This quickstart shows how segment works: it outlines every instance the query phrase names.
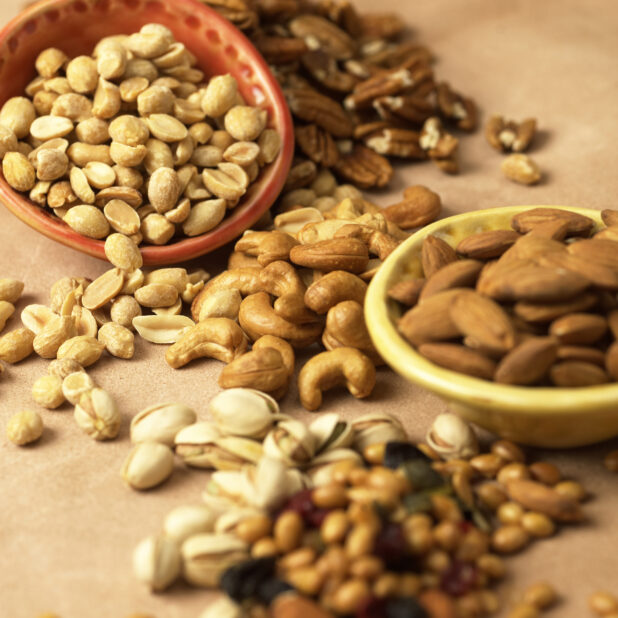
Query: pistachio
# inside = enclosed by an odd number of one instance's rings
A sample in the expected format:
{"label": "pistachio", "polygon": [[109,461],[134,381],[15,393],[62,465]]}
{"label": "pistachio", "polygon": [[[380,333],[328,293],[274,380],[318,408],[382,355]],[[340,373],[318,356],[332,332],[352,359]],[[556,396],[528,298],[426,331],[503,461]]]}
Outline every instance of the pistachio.
{"label": "pistachio", "polygon": [[176,452],[187,465],[204,468],[214,468],[220,470],[239,470],[245,463],[256,463],[262,455],[262,447],[259,443],[249,439],[232,436],[228,437],[222,436],[216,426],[210,423],[200,422],[186,427],[177,433],[175,440]]}
{"label": "pistachio", "polygon": [[264,452],[267,456],[280,459],[288,465],[296,467],[300,464],[306,464],[311,460],[316,450],[316,438],[303,422],[291,418],[279,422],[277,426],[267,435],[264,441]]}
{"label": "pistachio", "polygon": [[434,421],[426,436],[427,444],[444,459],[468,459],[478,454],[479,450],[477,437],[472,428],[468,423],[455,414],[449,413],[437,415]]}
{"label": "pistachio", "polygon": [[353,421],[352,425],[356,432],[355,435],[354,445],[361,453],[368,446],[378,443],[384,443],[392,441],[406,441],[406,435],[402,425],[398,419],[386,413],[374,413],[359,417]]}
{"label": "pistachio", "polygon": [[245,560],[249,557],[246,543],[231,535],[202,533],[190,537],[183,542],[181,549],[183,564],[183,575],[188,582],[200,587],[213,588],[217,586],[221,576],[227,568]]}
{"label": "pistachio", "polygon": [[74,417],[79,427],[86,433],[96,440],[102,440],[115,438],[118,434],[120,428],[121,418],[115,403],[110,395],[104,390],[100,388],[94,388],[80,395],[79,403],[75,406]]}
{"label": "pistachio", "polygon": [[167,403],[152,406],[143,410],[133,417],[130,428],[131,441],[135,444],[143,442],[158,442],[173,447],[176,434],[185,427],[195,423],[197,416],[194,410],[180,403]]}
{"label": "pistachio", "polygon": [[173,539],[165,535],[147,537],[138,544],[133,554],[133,570],[138,580],[146,584],[154,591],[160,591],[170,586],[180,574],[181,568],[181,557],[178,543]]}
{"label": "pistachio", "polygon": [[25,410],[15,414],[10,418],[6,428],[6,434],[8,439],[15,444],[21,446],[32,443],[40,438],[43,432],[44,427],[42,419],[39,413],[35,411]]}
{"label": "pistachio", "polygon": [[165,519],[163,527],[166,535],[180,543],[191,536],[199,533],[210,532],[214,529],[216,519],[216,515],[214,511],[205,505],[197,504],[199,505],[184,505],[177,507],[168,513]]}
{"label": "pistachio", "polygon": [[348,423],[340,418],[336,413],[327,413],[322,415],[310,424],[309,429],[316,439],[317,447],[315,451],[319,453],[335,449],[345,448],[351,446],[354,441],[354,428]]}
{"label": "pistachio", "polygon": [[271,428],[279,412],[279,406],[273,398],[257,390],[242,388],[236,388],[223,391],[216,395],[209,403],[209,409],[218,428],[223,433],[258,439],[263,438]]}
{"label": "pistachio", "polygon": [[172,474],[174,466],[174,458],[172,450],[166,445],[153,442],[143,442],[135,446],[127,456],[121,470],[121,474],[125,482],[134,489],[142,490],[154,487],[162,483]]}

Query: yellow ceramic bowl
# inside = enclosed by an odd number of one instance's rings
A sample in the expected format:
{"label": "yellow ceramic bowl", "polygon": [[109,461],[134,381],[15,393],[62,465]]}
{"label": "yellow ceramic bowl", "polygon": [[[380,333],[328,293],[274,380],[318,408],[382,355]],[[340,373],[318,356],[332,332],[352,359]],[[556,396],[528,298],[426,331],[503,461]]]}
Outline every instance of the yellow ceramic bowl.
{"label": "yellow ceramic bowl", "polygon": [[[439,236],[453,246],[469,234],[494,229],[510,229],[511,216],[536,206],[514,206],[466,213],[435,222],[414,234],[397,248],[388,258],[370,284],[365,305],[366,321],[375,346],[390,366],[407,379],[437,394],[447,401],[454,412],[502,437],[525,444],[554,448],[582,446],[618,436],[618,384],[576,388],[543,388],[508,386],[471,377],[439,367],[418,354],[397,331],[396,322],[402,313],[400,306],[386,296],[389,288],[402,279],[421,275],[421,246],[425,237],[431,234]],[[558,207],[588,216],[601,225],[600,213],[594,210],[562,206]]]}

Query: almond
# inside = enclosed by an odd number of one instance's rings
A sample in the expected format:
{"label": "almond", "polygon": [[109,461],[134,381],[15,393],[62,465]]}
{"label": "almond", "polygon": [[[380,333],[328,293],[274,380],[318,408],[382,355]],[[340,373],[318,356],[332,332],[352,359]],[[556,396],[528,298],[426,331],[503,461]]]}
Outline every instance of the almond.
{"label": "almond", "polygon": [[599,315],[582,313],[572,313],[557,319],[550,325],[549,334],[557,338],[561,344],[582,345],[592,344],[599,340],[605,333],[608,327],[606,319]]}
{"label": "almond", "polygon": [[503,354],[515,347],[516,337],[515,330],[509,317],[502,307],[490,299],[474,291],[462,291],[454,300],[451,306],[450,313],[451,318],[461,333],[474,339],[480,348],[486,349],[499,354]]}
{"label": "almond", "polygon": [[549,255],[541,256],[538,260],[539,265],[552,267],[563,268],[587,278],[593,285],[610,290],[618,290],[618,270],[588,259],[587,257],[565,253],[552,252]]}
{"label": "almond", "polygon": [[550,379],[555,386],[562,387],[578,387],[598,385],[606,383],[610,381],[608,374],[600,367],[596,364],[583,361],[571,360],[573,361],[566,361],[553,365],[550,370]]}
{"label": "almond", "polygon": [[462,335],[450,316],[450,306],[461,289],[455,289],[441,292],[427,299],[405,313],[399,321],[398,326],[401,333],[409,342],[415,345],[437,341],[442,341],[458,337]]}
{"label": "almond", "polygon": [[465,374],[489,380],[492,380],[496,367],[496,363],[481,353],[461,345],[444,343],[427,343],[419,346],[418,350],[420,354],[424,356],[434,363],[442,367]]}
{"label": "almond", "polygon": [[457,253],[469,258],[476,259],[490,259],[499,257],[517,241],[521,237],[517,232],[509,230],[490,230],[468,236],[459,243],[456,248]]}
{"label": "almond", "polygon": [[419,296],[425,284],[426,280],[421,278],[398,282],[388,290],[388,296],[393,299],[407,306],[412,307],[418,302]]}
{"label": "almond", "polygon": [[601,215],[602,219],[606,226],[610,227],[618,225],[618,210],[610,209],[605,209],[601,211]]}
{"label": "almond", "polygon": [[586,289],[590,284],[589,280],[578,274],[561,268],[540,266],[526,261],[510,263],[508,268],[500,265],[491,271],[477,286],[477,290],[499,301],[511,301],[526,300],[536,302],[558,302],[575,297]]}
{"label": "almond", "polygon": [[549,337],[533,337],[521,343],[505,356],[499,364],[495,374],[495,381],[500,383],[518,385],[530,385],[538,382],[544,377],[556,358],[558,346],[556,341]]}
{"label": "almond", "polygon": [[514,230],[524,234],[530,231],[535,227],[550,220],[560,219],[568,222],[568,235],[573,236],[588,236],[594,227],[594,221],[588,217],[569,211],[553,208],[535,208],[515,215],[512,219],[511,224]]}
{"label": "almond", "polygon": [[557,357],[558,360],[571,361],[581,361],[594,364],[601,366],[605,366],[605,355],[602,350],[593,347],[564,345],[558,348]]}
{"label": "almond", "polygon": [[439,270],[445,266],[457,260],[457,255],[454,249],[447,243],[443,240],[433,235],[428,235],[422,243],[421,256],[422,265],[424,276],[428,279]]}
{"label": "almond", "polygon": [[598,301],[598,295],[593,292],[585,292],[572,299],[557,303],[534,303],[526,301],[517,302],[513,308],[515,315],[529,322],[541,323],[545,322],[549,322],[563,315],[580,311],[584,311],[594,306]]}
{"label": "almond", "polygon": [[573,243],[568,246],[568,252],[573,255],[579,256],[591,262],[606,266],[614,270],[618,271],[618,242],[610,240],[593,238],[594,239],[586,239]]}
{"label": "almond", "polygon": [[608,372],[612,379],[618,381],[618,342],[614,342],[609,348],[606,354],[606,359],[605,366]]}
{"label": "almond", "polygon": [[483,263],[475,260],[464,259],[453,262],[445,266],[428,279],[420,294],[420,300],[422,301],[431,296],[448,289],[470,287],[474,286],[480,272],[483,267]]}

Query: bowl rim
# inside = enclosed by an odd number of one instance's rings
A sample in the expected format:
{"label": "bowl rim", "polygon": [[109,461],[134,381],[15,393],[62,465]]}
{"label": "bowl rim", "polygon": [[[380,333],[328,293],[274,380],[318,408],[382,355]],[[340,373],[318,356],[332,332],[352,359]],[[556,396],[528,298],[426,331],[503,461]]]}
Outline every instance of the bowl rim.
{"label": "bowl rim", "polygon": [[[276,159],[260,171],[257,182],[262,184],[254,194],[249,194],[249,201],[245,204],[241,201],[219,225],[210,231],[195,237],[184,237],[170,244],[140,246],[145,266],[156,266],[187,261],[209,253],[232,241],[253,225],[273,204],[282,190],[292,164],[295,145],[292,117],[281,87],[262,56],[249,39],[237,28],[213,9],[195,0],[174,0],[174,10],[183,7],[195,14],[202,14],[211,27],[215,27],[221,34],[221,39],[231,36],[250,58],[256,72],[260,77],[268,101],[273,111],[271,121],[277,119],[277,129],[281,138],[281,149]],[[13,189],[0,173],[0,202],[13,214],[24,223],[54,241],[92,257],[107,261],[104,250],[104,239],[100,240],[89,238],[75,231],[61,221],[53,219],[51,213],[34,204],[26,194],[22,194]],[[4,44],[17,31],[21,30],[32,20],[61,5],[69,4],[75,0],[41,0],[20,12],[0,29],[0,45]]]}
{"label": "bowl rim", "polygon": [[473,377],[440,367],[421,356],[399,333],[390,318],[388,304],[387,291],[398,278],[401,263],[413,251],[419,249],[422,241],[426,236],[462,222],[485,221],[492,215],[510,216],[535,208],[553,208],[571,211],[590,217],[597,223],[601,222],[600,211],[587,208],[558,205],[528,205],[490,208],[456,215],[437,221],[417,231],[401,244],[386,260],[370,283],[365,302],[365,317],[370,335],[378,351],[393,369],[407,379],[445,398],[478,408],[495,411],[496,405],[505,411],[534,416],[540,413],[581,414],[583,406],[588,411],[603,409],[614,402],[618,411],[618,383],[584,387],[534,387],[503,385]]}

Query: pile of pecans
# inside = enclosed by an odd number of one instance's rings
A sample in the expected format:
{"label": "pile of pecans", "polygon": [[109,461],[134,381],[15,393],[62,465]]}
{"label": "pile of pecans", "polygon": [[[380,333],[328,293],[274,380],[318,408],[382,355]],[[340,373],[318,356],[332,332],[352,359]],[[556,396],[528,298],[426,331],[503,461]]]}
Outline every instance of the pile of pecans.
{"label": "pile of pecans", "polygon": [[26,96],[9,98],[0,111],[0,153],[4,178],[16,191],[27,192],[34,203],[48,208],[74,230],[90,238],[103,239],[113,231],[128,235],[137,246],[143,242],[162,246],[177,236],[197,236],[215,228],[239,202],[260,173],[261,168],[275,160],[280,150],[280,135],[268,127],[268,111],[245,104],[232,75],[215,76],[206,84],[193,55],[161,24],[147,24],[138,33],[102,38],[91,57],[83,55],[70,60],[59,48],[45,49],[36,59],[37,76],[26,88]]}
{"label": "pile of pecans", "polygon": [[618,211],[606,210],[601,214],[607,227],[599,230],[592,219],[566,210],[537,207],[512,217],[512,230],[489,230],[466,237],[454,248],[437,236],[428,236],[423,243],[421,257],[424,277],[399,281],[389,292],[390,297],[400,302],[407,310],[398,323],[399,332],[424,356],[441,367],[503,384],[569,387],[590,386],[618,380],[618,306],[616,295],[618,288]]}
{"label": "pile of pecans", "polygon": [[475,130],[478,115],[473,101],[453,90],[448,83],[437,80],[431,67],[432,55],[428,48],[404,39],[406,27],[401,17],[393,14],[359,14],[351,2],[283,0],[202,0],[242,28],[267,60],[283,87],[296,123],[297,166],[305,171],[305,187],[320,168],[330,168],[342,179],[364,189],[386,186],[394,173],[389,158],[405,159],[410,161],[432,159],[444,172],[458,172],[457,154],[458,140],[442,123],[467,131]]}
{"label": "pile of pecans", "polygon": [[[192,466],[218,468],[209,481],[202,504],[179,506],[166,517],[162,531],[141,541],[134,552],[134,569],[138,578],[156,592],[168,588],[180,575],[192,585],[209,588],[221,587],[233,601],[223,599],[207,608],[201,618],[237,618],[266,615],[281,618],[303,615],[307,618],[327,618],[342,615],[360,618],[404,617],[463,618],[491,615],[500,605],[490,587],[507,573],[502,557],[521,550],[533,541],[554,535],[559,524],[582,521],[581,503],[587,493],[577,482],[564,480],[556,467],[546,462],[525,463],[525,455],[518,446],[502,439],[492,444],[490,452],[479,454],[478,442],[470,426],[453,414],[440,415],[428,433],[428,444],[410,445],[397,420],[382,414],[347,422],[334,414],[324,415],[309,426],[280,414],[275,401],[253,390],[235,389],[220,393],[209,404],[214,423],[190,423],[194,416],[154,408],[135,417],[131,435],[149,446],[167,448],[175,431],[176,453]],[[552,587],[541,582],[526,592],[510,617],[534,616],[554,603],[556,594]],[[143,472],[148,453],[140,461]]]}

